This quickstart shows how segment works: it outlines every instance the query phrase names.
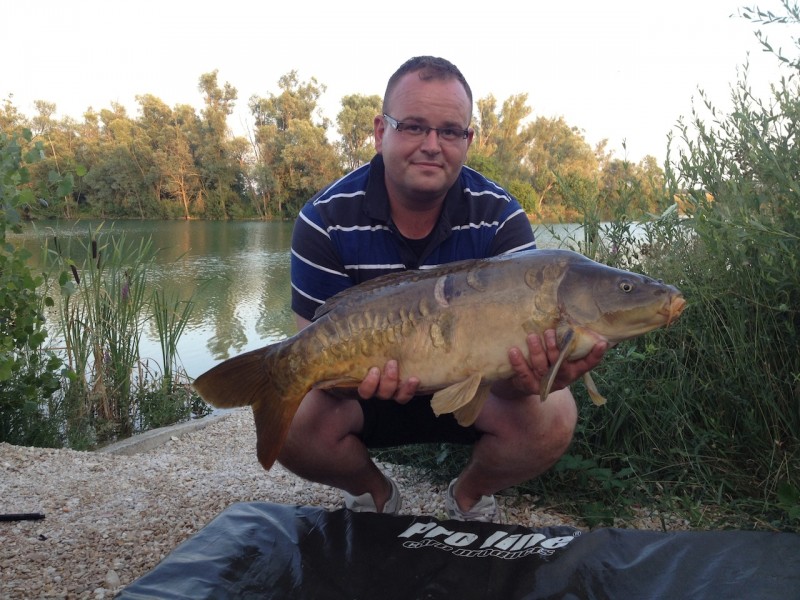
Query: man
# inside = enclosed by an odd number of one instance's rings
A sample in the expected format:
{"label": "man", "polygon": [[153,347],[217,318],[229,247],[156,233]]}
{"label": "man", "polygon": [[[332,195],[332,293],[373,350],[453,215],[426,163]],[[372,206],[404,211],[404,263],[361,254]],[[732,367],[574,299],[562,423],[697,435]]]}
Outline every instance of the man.
{"label": "man", "polygon": [[[445,59],[416,56],[401,66],[388,82],[381,114],[373,120],[377,157],[316,195],[303,209],[295,225],[292,244],[292,305],[300,329],[309,324],[318,305],[343,289],[387,272],[433,266],[462,259],[486,257],[536,247],[530,225],[519,204],[504,190],[463,164],[475,132],[470,127],[473,100],[470,88],[460,71]],[[569,446],[577,419],[576,404],[567,386],[600,362],[606,346],[599,343],[585,359],[564,364],[558,375],[556,389],[543,404],[539,397],[539,383],[559,354],[553,331],[547,331],[543,340],[534,334],[527,339],[528,359],[519,348],[508,349],[515,378],[495,385],[474,426],[463,428],[449,415],[434,417],[428,396],[414,396],[420,381],[394,361],[372,367],[358,388],[358,398],[341,398],[321,390],[312,390],[301,403],[278,459],[285,467],[304,478],[344,489],[346,506],[356,511],[398,512],[401,500],[396,483],[384,475],[370,459],[367,448],[437,441],[475,444],[471,459],[459,477],[451,482],[444,500],[451,519],[491,521],[496,518],[495,492],[536,477],[553,465]]]}

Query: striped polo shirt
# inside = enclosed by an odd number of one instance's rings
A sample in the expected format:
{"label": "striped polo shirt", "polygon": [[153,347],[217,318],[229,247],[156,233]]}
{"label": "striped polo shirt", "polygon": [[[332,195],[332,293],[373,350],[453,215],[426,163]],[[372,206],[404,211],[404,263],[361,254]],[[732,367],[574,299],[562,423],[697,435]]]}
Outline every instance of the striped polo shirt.
{"label": "striped polo shirt", "polygon": [[438,223],[424,247],[416,247],[399,233],[391,218],[389,200],[384,178],[383,156],[377,154],[371,162],[353,171],[323,190],[306,203],[296,221],[292,237],[291,264],[292,310],[300,316],[312,321],[316,309],[332,296],[349,287],[384,274],[409,269],[424,269],[459,260],[488,257],[536,247],[532,228],[521,206],[509,193],[473,169],[463,166],[459,178],[447,193]]}

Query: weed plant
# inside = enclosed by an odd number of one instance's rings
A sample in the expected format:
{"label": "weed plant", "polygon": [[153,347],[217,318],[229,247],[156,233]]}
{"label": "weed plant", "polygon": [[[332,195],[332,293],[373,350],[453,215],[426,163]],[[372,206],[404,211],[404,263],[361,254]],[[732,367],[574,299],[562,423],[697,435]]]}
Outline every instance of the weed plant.
{"label": "weed plant", "polygon": [[[592,406],[580,382],[573,386],[581,415],[571,449],[551,471],[517,489],[535,495],[547,505],[573,510],[590,525],[622,523],[637,504],[684,516],[696,527],[791,530],[800,531],[800,171],[800,145],[796,144],[800,123],[799,61],[781,60],[792,66],[792,76],[774,85],[770,99],[754,98],[747,83],[747,67],[731,91],[731,112],[723,114],[705,95],[688,120],[680,122],[668,148],[667,183],[660,214],[640,219],[623,180],[609,221],[601,221],[602,198],[572,197],[573,207],[583,207],[583,226],[576,237],[562,243],[604,263],[657,277],[681,288],[689,305],[674,325],[611,348],[593,378],[609,402],[603,407]],[[382,458],[414,462],[429,469],[443,482],[461,471],[469,450],[450,445],[383,454]],[[798,8],[785,2],[786,22],[800,24]],[[774,16],[751,9],[750,18],[776,23]]]}
{"label": "weed plant", "polygon": [[[59,320],[66,360],[74,376],[66,385],[65,398],[67,406],[66,437],[71,447],[90,447],[146,430],[187,419],[193,412],[206,413],[189,387],[187,377],[180,366],[177,354],[177,343],[191,314],[192,304],[171,298],[149,284],[156,254],[149,239],[129,243],[124,233],[104,232],[102,226],[88,232],[88,243],[80,237],[69,237],[65,242],[53,237],[48,254],[51,273],[60,273],[58,282],[61,296]],[[146,324],[153,321],[162,349],[162,365],[140,359],[139,346]]]}
{"label": "weed plant", "polygon": [[[38,190],[29,187],[30,179],[29,167],[40,161],[43,154],[41,145],[31,145],[32,136],[29,130],[19,135],[0,134],[0,440],[23,445],[55,445],[60,421],[59,404],[53,400],[53,395],[60,390],[62,363],[58,356],[47,350],[44,312],[53,302],[51,298],[37,293],[44,279],[31,271],[27,264],[30,253],[7,243],[7,232],[19,230],[20,223],[38,203],[36,198]],[[59,179],[55,175],[52,182],[57,183]]]}

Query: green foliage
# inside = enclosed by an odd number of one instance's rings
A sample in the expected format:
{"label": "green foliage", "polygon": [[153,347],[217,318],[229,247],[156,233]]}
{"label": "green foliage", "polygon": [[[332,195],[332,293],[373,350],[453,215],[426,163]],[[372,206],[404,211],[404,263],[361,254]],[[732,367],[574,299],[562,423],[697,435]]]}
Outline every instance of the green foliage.
{"label": "green foliage", "polygon": [[60,388],[61,360],[44,347],[46,336],[44,312],[45,306],[52,306],[52,299],[36,293],[44,279],[34,274],[27,264],[29,252],[14,248],[6,239],[7,232],[17,230],[22,218],[30,214],[36,195],[29,185],[30,178],[29,167],[41,159],[42,150],[40,145],[30,146],[31,132],[25,131],[20,135],[8,136],[0,131],[0,441],[20,444],[59,445],[58,421],[59,404],[52,397]]}
{"label": "green foliage", "polygon": [[[244,137],[231,137],[226,125],[238,98],[236,89],[228,83],[220,84],[216,71],[200,75],[198,87],[205,103],[199,112],[185,103],[170,107],[152,94],[137,95],[139,114],[134,118],[117,102],[98,112],[87,110],[81,122],[54,119],[56,104],[40,101],[36,103],[37,114],[27,121],[7,100],[0,108],[0,130],[10,132],[27,122],[36,132],[35,140],[42,143],[43,158],[31,172],[32,180],[48,183],[54,201],[40,215],[50,217],[116,219],[122,218],[211,219],[294,219],[307,199],[346,171],[366,162],[374,156],[373,119],[380,111],[380,96],[344,95],[336,120],[339,141],[330,142],[331,121],[320,114],[318,103],[326,87],[315,80],[301,81],[293,70],[278,79],[279,93],[251,97],[248,102],[254,128]],[[492,95],[478,100],[474,123],[475,135],[467,163],[513,192],[528,212],[551,222],[577,216],[567,204],[567,192],[558,182],[567,182],[573,193],[592,194],[604,213],[606,199],[616,192],[608,186],[620,178],[619,169],[625,167],[627,183],[636,185],[642,206],[652,207],[652,198],[663,190],[663,173],[650,156],[637,165],[615,160],[604,153],[605,142],[592,150],[579,129],[566,123],[563,118],[532,117],[526,94],[516,94],[499,103]]]}
{"label": "green foliage", "polygon": [[[178,363],[177,343],[191,314],[192,303],[165,298],[163,291],[152,289],[149,280],[156,253],[149,240],[129,244],[124,234],[106,233],[100,227],[90,232],[86,244],[78,238],[69,238],[64,247],[59,239],[54,239],[50,255],[53,271],[60,273],[58,283],[61,294],[61,329],[68,363],[75,374],[66,391],[67,407],[65,429],[68,441],[72,447],[90,447],[144,430],[187,419],[192,413],[205,413],[188,384],[187,378]],[[162,356],[161,368],[140,358],[139,345],[145,325],[153,320],[161,342]],[[77,239],[78,248],[73,247],[73,239]]]}
{"label": "green foliage", "polygon": [[341,133],[341,140],[338,145],[344,169],[350,171],[367,162],[374,156],[374,133],[373,120],[375,116],[381,112],[382,98],[378,96],[349,95],[342,99],[342,109],[337,116],[338,129]]}
{"label": "green foliage", "polygon": [[161,388],[164,395],[168,396],[174,392],[176,387],[175,383],[180,370],[180,366],[178,354],[178,343],[190,318],[193,307],[192,301],[182,301],[177,298],[167,298],[165,292],[157,289],[152,296],[152,309],[156,326],[160,339],[162,366]]}
{"label": "green foliage", "polygon": [[800,488],[794,486],[787,481],[783,481],[778,486],[776,491],[777,497],[777,503],[780,509],[784,511],[790,520],[796,523],[800,523]]}
{"label": "green foliage", "polygon": [[[292,71],[280,79],[281,94],[262,98],[254,96],[249,105],[256,122],[255,144],[256,170],[262,185],[260,192],[271,200],[273,205],[268,208],[270,214],[283,218],[295,218],[304,203],[320,189],[343,174],[334,146],[325,138],[329,123],[325,118],[319,124],[312,122],[318,99],[325,89],[314,78],[309,82],[299,82],[296,72]],[[355,153],[347,159],[355,160],[362,156],[358,151],[364,142],[365,123],[359,129],[349,132],[343,140],[349,151]],[[366,118],[366,109],[375,101],[349,96],[347,106],[340,116],[344,123],[350,123],[349,111],[357,109],[361,119]]]}
{"label": "green foliage", "polygon": [[[800,531],[800,266],[800,150],[795,136],[800,127],[800,87],[795,76],[776,83],[769,99],[753,98],[744,72],[731,93],[732,107],[729,113],[720,112],[704,95],[689,121],[680,125],[671,149],[666,177],[667,189],[648,210],[657,209],[640,223],[642,207],[637,187],[628,185],[630,170],[622,163],[615,170],[620,180],[604,182],[597,192],[607,200],[602,208],[564,176],[559,183],[584,221],[573,237],[563,243],[603,262],[658,277],[680,288],[689,303],[682,316],[671,326],[634,339],[610,350],[592,377],[609,402],[599,408],[591,404],[581,382],[572,386],[580,411],[573,445],[551,471],[519,489],[572,509],[591,525],[625,522],[636,505],[654,506],[664,512],[681,514],[695,527],[763,528]],[[447,447],[439,449],[435,464],[421,462],[445,479],[456,475],[468,457],[464,451]],[[789,5],[788,23],[800,25],[800,11]],[[797,60],[782,60],[796,68]]]}
{"label": "green foliage", "polygon": [[[610,264],[647,273],[679,286],[687,298],[688,308],[676,324],[612,349],[594,375],[610,402],[601,410],[580,401],[580,427],[572,451],[561,461],[572,468],[587,456],[613,474],[630,468],[624,497],[649,501],[660,497],[670,510],[683,509],[694,524],[716,526],[798,528],[797,491],[800,487],[800,353],[800,189],[797,178],[800,150],[793,141],[800,122],[800,89],[791,78],[775,85],[770,99],[753,98],[743,70],[743,78],[732,90],[732,111],[725,115],[701,94],[703,111],[696,108],[689,123],[681,123],[667,174],[668,192],[660,206],[677,199],[679,203],[641,225],[630,222],[627,195],[617,195],[614,221],[605,224],[589,209],[581,238],[574,241],[582,251]],[[530,486],[536,491],[587,487],[586,476],[596,468],[588,464],[575,472],[562,466]],[[618,495],[598,490],[609,506],[623,506]],[[697,505],[712,507],[704,521],[697,523]],[[678,219],[678,205],[686,215]]]}

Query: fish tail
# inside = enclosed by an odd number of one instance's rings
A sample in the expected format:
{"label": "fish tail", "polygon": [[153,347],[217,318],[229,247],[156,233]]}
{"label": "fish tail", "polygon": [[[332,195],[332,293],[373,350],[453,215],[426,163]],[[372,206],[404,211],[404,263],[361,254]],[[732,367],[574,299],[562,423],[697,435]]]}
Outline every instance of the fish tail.
{"label": "fish tail", "polygon": [[193,384],[194,388],[204,400],[218,408],[232,408],[252,405],[257,435],[257,455],[260,463],[267,471],[273,465],[288,434],[290,425],[304,396],[312,386],[286,377],[290,370],[282,359],[282,344],[278,343],[234,357],[219,364],[196,379]]}
{"label": "fish tail", "polygon": [[291,423],[304,394],[294,401],[288,400],[277,403],[272,403],[266,399],[255,402],[252,407],[257,436],[256,453],[259,462],[266,471],[272,468],[286,440]]}
{"label": "fish tail", "polygon": [[201,375],[193,382],[194,389],[206,402],[218,408],[233,408],[246,406],[254,404],[269,389],[270,371],[268,367],[274,352],[275,344],[264,348],[245,353],[224,361]]}

